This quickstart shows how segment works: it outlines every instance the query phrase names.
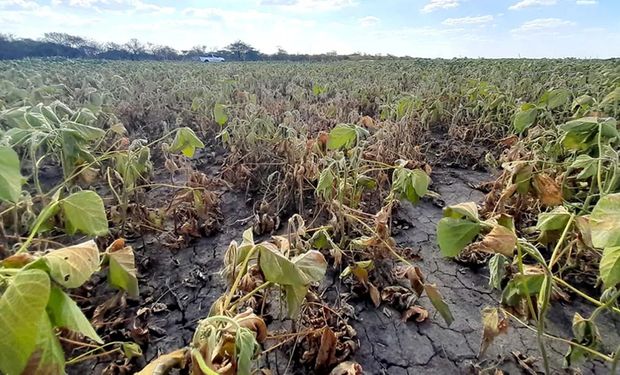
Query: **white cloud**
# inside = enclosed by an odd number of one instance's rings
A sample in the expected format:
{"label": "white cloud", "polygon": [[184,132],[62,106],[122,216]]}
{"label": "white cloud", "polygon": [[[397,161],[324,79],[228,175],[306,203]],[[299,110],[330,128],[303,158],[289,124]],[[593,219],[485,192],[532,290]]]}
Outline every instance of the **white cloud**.
{"label": "white cloud", "polygon": [[455,8],[459,6],[460,0],[430,0],[421,10],[422,13],[429,13],[435,10],[440,9],[444,9]]}
{"label": "white cloud", "polygon": [[540,18],[525,22],[519,27],[510,31],[514,33],[520,33],[539,32],[552,31],[552,30],[575,25],[574,22],[557,18]]}
{"label": "white cloud", "polygon": [[359,5],[356,0],[261,0],[258,4],[265,6],[275,6],[283,8],[287,10],[296,11],[328,11],[339,10],[343,8]]}
{"label": "white cloud", "polygon": [[358,19],[358,23],[363,27],[371,27],[376,25],[380,23],[380,19],[378,17],[372,16],[367,16]]}
{"label": "white cloud", "polygon": [[494,19],[492,15],[485,15],[483,16],[471,16],[459,18],[451,18],[445,19],[442,23],[443,25],[452,26],[469,25],[490,23]]}
{"label": "white cloud", "polygon": [[598,1],[596,0],[577,0],[576,3],[578,5],[594,5],[598,4]]}
{"label": "white cloud", "polygon": [[36,1],[26,0],[0,0],[0,9],[2,9],[12,7],[26,9],[35,9],[39,7],[39,4],[36,3]]}
{"label": "white cloud", "polygon": [[509,7],[510,10],[517,10],[526,8],[530,7],[545,6],[555,5],[557,2],[557,0],[523,0],[514,4]]}
{"label": "white cloud", "polygon": [[175,9],[174,7],[162,6],[146,2],[142,0],[52,0],[51,4],[57,6],[64,3],[72,7],[87,8],[100,13],[105,12],[125,12],[128,14],[133,14],[137,12],[141,12],[155,14],[170,14],[174,13]]}

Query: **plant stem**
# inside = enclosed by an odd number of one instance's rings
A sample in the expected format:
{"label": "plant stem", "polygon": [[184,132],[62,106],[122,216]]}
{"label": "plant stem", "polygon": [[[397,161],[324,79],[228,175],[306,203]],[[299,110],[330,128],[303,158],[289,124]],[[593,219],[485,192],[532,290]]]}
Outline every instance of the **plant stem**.
{"label": "plant stem", "polygon": [[[41,220],[37,220],[31,231],[31,232],[27,239],[20,247],[16,253],[17,254],[19,254],[27,250],[28,247],[34,238],[43,222],[45,221]],[[56,201],[49,206],[45,208],[43,209],[45,210],[49,207],[50,211],[57,205],[58,205],[59,201]]]}
{"label": "plant stem", "polygon": [[557,243],[551,256],[548,267],[549,273],[559,258],[560,251],[568,233],[573,221],[575,218],[574,212],[570,217],[562,233],[560,238]]}
{"label": "plant stem", "polygon": [[248,253],[242,265],[242,267],[234,281],[233,285],[232,285],[230,290],[226,296],[222,309],[226,311],[230,303],[232,298],[236,291],[244,274],[250,259],[257,250],[258,246],[254,245]]}
{"label": "plant stem", "polygon": [[[553,280],[558,283],[569,289],[581,297],[599,307],[603,305],[601,302],[589,296],[573,286],[568,283],[559,277],[555,276],[553,276]],[[619,309],[615,307],[610,307],[612,311],[616,312],[616,313],[620,314],[620,309]]]}
{"label": "plant stem", "polygon": [[250,292],[239,299],[232,304],[230,308],[231,310],[235,308],[238,305],[240,305],[246,301],[255,294],[261,290],[266,288],[272,284],[270,281],[268,281],[263,283],[254,289]]}
{"label": "plant stem", "polygon": [[[569,345],[574,346],[602,359],[611,363],[614,360],[612,358],[606,355],[588,347],[582,345],[566,339],[548,334],[543,332],[543,336],[547,338],[565,343]],[[521,320],[517,317],[506,310],[502,308],[501,311],[515,320],[526,328],[534,332],[537,332],[537,330]]]}

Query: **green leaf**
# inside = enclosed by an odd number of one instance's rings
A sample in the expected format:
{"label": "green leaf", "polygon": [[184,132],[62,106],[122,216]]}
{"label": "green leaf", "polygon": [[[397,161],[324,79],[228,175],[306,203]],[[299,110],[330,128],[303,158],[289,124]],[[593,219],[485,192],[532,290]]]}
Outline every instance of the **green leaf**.
{"label": "green leaf", "polygon": [[599,266],[600,276],[604,284],[605,288],[610,288],[615,286],[620,283],[620,246],[616,246],[603,249],[603,254]]}
{"label": "green leaf", "polygon": [[96,243],[92,240],[80,244],[52,251],[41,258],[47,266],[50,275],[54,281],[67,288],[76,288],[84,284],[99,268],[99,252]]}
{"label": "green leaf", "polygon": [[437,289],[435,285],[425,284],[424,289],[431,302],[443,318],[447,325],[450,326],[454,320],[453,316],[449,307],[445,302]]}
{"label": "green leaf", "polygon": [[266,280],[275,283],[282,285],[307,285],[309,282],[301,273],[294,263],[284,256],[273,244],[267,243],[262,243],[256,246],[259,246],[260,259],[259,264]]}
{"label": "green leaf", "polygon": [[592,240],[592,244],[598,248],[605,248],[609,247],[620,246],[620,193],[607,195],[599,200],[593,210],[590,216],[590,223]]}
{"label": "green leaf", "polygon": [[137,344],[133,342],[125,342],[121,345],[123,352],[123,353],[127,359],[138,358],[142,356],[143,354],[141,347]]}
{"label": "green leaf", "polygon": [[343,148],[348,149],[354,146],[357,138],[357,134],[355,126],[346,124],[338,124],[331,130],[328,136],[327,147],[331,150],[339,149]]}
{"label": "green leaf", "polygon": [[307,252],[289,260],[271,243],[264,243],[257,245],[260,253],[259,265],[266,280],[280,285],[284,289],[286,296],[289,318],[297,314],[307,292],[309,283],[321,281],[325,274],[327,266],[327,262],[320,252],[313,250]]}
{"label": "green leaf", "polygon": [[48,205],[43,208],[32,225],[31,230],[37,234],[53,228],[53,221],[49,220],[56,215],[59,209],[59,204],[58,202],[60,195],[61,190],[60,189],[56,191]]}
{"label": "green leaf", "polygon": [[528,296],[537,295],[539,292],[546,276],[542,273],[538,273],[536,274],[518,274],[509,281],[502,293],[502,303],[508,306],[516,306],[523,297]]}
{"label": "green leaf", "polygon": [[21,188],[24,180],[20,172],[20,163],[18,155],[12,148],[4,146],[0,148],[0,201],[6,201],[14,203],[17,203],[21,194]]}
{"label": "green leaf", "polygon": [[228,115],[227,115],[225,106],[222,104],[216,103],[213,110],[213,113],[215,121],[221,126],[225,125],[228,120]]}
{"label": "green leaf", "polygon": [[453,257],[459,254],[460,251],[473,241],[475,237],[479,234],[481,227],[479,223],[473,222],[467,220],[448,217],[444,217],[439,222],[437,226],[437,240],[442,254],[447,257]]}
{"label": "green leaf", "polygon": [[93,191],[85,190],[73,194],[65,198],[60,202],[66,222],[66,230],[68,234],[74,234],[79,231],[85,234],[96,236],[104,235],[108,233],[108,223],[104,206],[103,201],[99,195]]}
{"label": "green leaf", "polygon": [[259,346],[252,331],[244,327],[240,327],[236,333],[235,341],[237,362],[237,370],[236,374],[241,375],[250,375],[252,371],[252,361],[256,354]]}
{"label": "green leaf", "polygon": [[63,126],[67,128],[75,131],[79,137],[86,141],[95,141],[101,139],[105,135],[105,131],[99,128],[93,126],[81,124],[76,122],[70,121],[63,122]]}
{"label": "green leaf", "polygon": [[137,271],[135,267],[135,259],[133,250],[129,245],[119,250],[106,253],[109,262],[108,277],[108,281],[112,286],[127,292],[130,297],[136,298],[139,296],[139,292],[137,276]]}
{"label": "green leaf", "polygon": [[536,228],[541,231],[563,230],[566,226],[569,220],[571,215],[562,205],[553,209],[552,211],[539,214],[538,221],[536,225]]}
{"label": "green leaf", "polygon": [[459,204],[446,207],[443,209],[443,213],[444,217],[449,217],[457,219],[465,218],[475,222],[479,222],[479,216],[477,207],[476,203],[472,202],[459,203]]}
{"label": "green leaf", "polygon": [[514,128],[517,133],[521,133],[535,123],[538,112],[538,108],[531,108],[526,110],[520,110],[515,116],[513,123]]}
{"label": "green leaf", "polygon": [[592,106],[595,102],[594,98],[588,95],[581,95],[573,100],[571,108],[573,111],[578,107],[582,107],[586,106],[588,107]]}
{"label": "green leaf", "polygon": [[65,293],[58,286],[52,286],[50,295],[47,307],[47,311],[50,319],[53,326],[65,328],[75,332],[80,333],[98,343],[103,344],[102,340],[98,335],[87,318],[84,315],[76,303]]}
{"label": "green leaf", "polygon": [[572,169],[581,169],[581,172],[577,175],[577,179],[582,180],[589,178],[593,176],[597,173],[597,169],[598,161],[590,156],[586,154],[582,154],[577,156],[569,168]]}
{"label": "green leaf", "polygon": [[331,200],[333,193],[333,185],[335,177],[330,167],[325,169],[321,171],[316,191],[319,196],[326,200]]}
{"label": "green leaf", "polygon": [[392,189],[400,198],[405,198],[412,203],[417,203],[421,197],[427,194],[430,181],[429,176],[423,171],[419,169],[411,170],[402,166],[395,169],[393,173],[392,180],[393,180]]}
{"label": "green leaf", "polygon": [[42,319],[45,315],[45,307],[48,301],[50,290],[50,281],[48,276],[43,270],[29,269],[18,272],[0,298],[0,371],[8,375],[17,375],[22,373],[31,355],[35,349]]}
{"label": "green leaf", "polygon": [[64,351],[59,341],[54,332],[52,325],[48,316],[43,314],[39,324],[38,333],[35,350],[30,357],[22,374],[39,374],[58,375],[65,374],[64,368],[65,364]]}
{"label": "green leaf", "polygon": [[299,270],[299,271],[308,282],[306,283],[321,281],[325,275],[327,267],[327,262],[322,254],[315,250],[310,250],[292,259],[292,261]]}
{"label": "green leaf", "polygon": [[193,157],[195,152],[196,148],[204,148],[204,144],[196,135],[193,130],[187,127],[182,127],[184,128],[179,128],[175,135],[173,142],[169,149],[170,152],[175,153],[182,152],[185,156],[189,157]]}
{"label": "green leaf", "polygon": [[308,286],[304,285],[286,285],[282,288],[284,288],[287,305],[287,315],[291,318],[296,316],[299,312],[302,304],[308,291]]}
{"label": "green leaf", "polygon": [[546,94],[545,103],[548,109],[554,109],[561,106],[565,104],[569,101],[570,95],[570,91],[566,89],[556,89],[547,92]]}
{"label": "green leaf", "polygon": [[[572,329],[574,337],[573,341],[591,349],[597,350],[600,346],[601,342],[601,337],[598,329],[594,321],[582,317],[579,313],[575,313],[572,323]],[[590,353],[580,348],[571,345],[565,357],[565,364],[569,366],[575,365],[579,361],[585,357],[589,357]]]}
{"label": "green leaf", "polygon": [[506,266],[511,263],[508,258],[500,253],[496,253],[489,261],[489,272],[490,276],[489,281],[489,286],[497,290],[501,290],[501,283],[506,275]]}

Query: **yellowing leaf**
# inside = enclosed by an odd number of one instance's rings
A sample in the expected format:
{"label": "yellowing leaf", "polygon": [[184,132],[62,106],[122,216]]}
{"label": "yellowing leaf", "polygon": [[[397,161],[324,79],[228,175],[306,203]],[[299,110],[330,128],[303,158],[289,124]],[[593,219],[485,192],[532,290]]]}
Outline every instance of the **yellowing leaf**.
{"label": "yellowing leaf", "polygon": [[129,245],[117,251],[107,253],[109,263],[108,278],[110,285],[120,289],[126,291],[130,297],[137,298],[139,294],[137,275],[137,271],[135,265],[135,259],[133,250]]}
{"label": "yellowing leaf", "polygon": [[45,315],[45,311],[50,291],[50,281],[48,276],[44,271],[36,269],[29,269],[18,272],[0,298],[0,372],[10,375],[22,373],[37,344],[42,320]]}
{"label": "yellowing leaf", "polygon": [[498,335],[507,332],[508,326],[508,320],[503,316],[500,319],[499,309],[487,307],[482,310],[483,334],[479,352],[478,358],[482,357],[490,345]]}
{"label": "yellowing leaf", "polygon": [[48,316],[44,314],[41,319],[39,327],[35,351],[31,355],[22,374],[34,374],[61,375],[65,373],[64,369],[65,365],[64,351],[54,331]]}
{"label": "yellowing leaf", "polygon": [[187,127],[179,128],[175,135],[173,142],[169,149],[169,151],[173,153],[182,152],[185,156],[189,157],[193,157],[195,152],[196,148],[204,148],[204,144],[196,135],[193,130]]}
{"label": "yellowing leaf", "polygon": [[435,308],[441,315],[448,326],[454,321],[454,319],[449,307],[445,302],[443,298],[437,289],[435,285],[429,284],[425,284],[424,287],[425,291],[431,302]]}
{"label": "yellowing leaf", "polygon": [[474,221],[479,221],[479,216],[477,206],[475,202],[464,202],[444,208],[443,213],[445,217],[451,217],[457,219],[465,218]]}
{"label": "yellowing leaf", "polygon": [[600,248],[605,248],[609,247],[620,246],[620,193],[616,193],[607,195],[599,200],[593,210],[590,216],[590,222],[592,242],[595,247]]}
{"label": "yellowing leaf", "polygon": [[173,368],[184,368],[186,363],[187,349],[180,349],[160,356],[156,359],[152,361],[145,367],[139,372],[135,375],[162,375],[166,374]]}
{"label": "yellowing leaf", "polygon": [[228,115],[227,115],[225,106],[219,103],[216,103],[213,112],[215,121],[221,126],[225,125],[228,120]]}
{"label": "yellowing leaf", "polygon": [[620,284],[620,245],[615,247],[611,247],[603,249],[603,254],[599,266],[600,276],[604,284],[605,288],[610,288]]}
{"label": "yellowing leaf", "polygon": [[52,251],[42,257],[49,270],[50,276],[59,284],[67,288],[77,288],[86,282],[99,268],[99,252],[96,243],[92,240],[80,244]]}

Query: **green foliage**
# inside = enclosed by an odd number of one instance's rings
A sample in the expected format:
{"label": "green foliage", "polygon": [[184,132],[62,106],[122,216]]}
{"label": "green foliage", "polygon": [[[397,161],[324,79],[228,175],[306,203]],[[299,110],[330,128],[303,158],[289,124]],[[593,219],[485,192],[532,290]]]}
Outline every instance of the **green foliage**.
{"label": "green foliage", "polygon": [[226,108],[223,104],[215,103],[213,111],[213,115],[215,120],[220,126],[224,126],[228,121],[228,116],[226,112]]}
{"label": "green foliage", "polygon": [[516,113],[513,124],[514,128],[517,133],[522,133],[534,124],[536,120],[538,113],[538,109],[534,107],[533,109],[530,105],[525,105]]}
{"label": "green foliage", "polygon": [[184,127],[177,130],[175,136],[174,140],[169,150],[170,152],[175,153],[182,152],[185,156],[189,157],[193,157],[196,148],[204,148],[204,144],[196,135],[192,129]]}
{"label": "green foliage", "polygon": [[137,276],[137,271],[135,267],[135,262],[133,250],[129,247],[122,247],[124,248],[114,251],[108,250],[105,255],[108,262],[108,281],[112,286],[127,292],[130,297],[136,298],[139,296],[139,292]]}
{"label": "green foliage", "polygon": [[472,202],[451,206],[444,208],[444,217],[437,223],[437,240],[441,251],[444,256],[451,257],[457,256],[460,252],[464,248],[473,241],[480,232],[482,227],[478,218],[477,206]]}
{"label": "green foliage", "polygon": [[356,130],[356,126],[347,124],[338,124],[330,131],[328,136],[327,147],[332,150],[341,149],[347,149],[352,148],[355,144],[358,138],[358,133]]}
{"label": "green foliage", "polygon": [[78,232],[96,236],[104,235],[108,233],[108,223],[102,198],[98,194],[93,191],[80,191],[69,196],[63,199],[60,203],[66,223],[66,229],[67,233],[72,234]]}
{"label": "green foliage", "polygon": [[281,254],[276,247],[267,243],[257,245],[260,253],[260,259],[259,264],[266,280],[277,284],[283,286],[286,294],[288,313],[290,317],[296,316],[307,293],[308,286],[313,282],[317,282],[323,279],[327,268],[327,263],[322,254],[317,251],[312,250],[290,259]]}
{"label": "green foliage", "polygon": [[23,372],[31,356],[37,348],[39,334],[47,318],[45,310],[50,294],[50,281],[48,275],[40,270],[33,269],[31,270],[24,270],[16,274],[12,282],[0,297],[0,334],[2,338],[0,342],[0,370],[8,375],[17,375]]}
{"label": "green foliage", "polygon": [[58,286],[52,286],[48,303],[46,308],[51,324],[56,327],[61,327],[81,334],[100,344],[104,344],[102,340],[93,328],[76,303],[64,292]]}
{"label": "green foliage", "polygon": [[9,147],[3,146],[0,149],[0,201],[7,201],[15,203],[18,201],[21,194],[21,188],[23,183],[23,179],[20,172],[20,162],[17,153]]}
{"label": "green foliage", "polygon": [[392,181],[393,179],[392,189],[399,197],[404,198],[415,204],[425,195],[428,193],[428,187],[430,183],[430,178],[425,172],[419,169],[411,170],[401,166],[396,168],[393,172]]}

